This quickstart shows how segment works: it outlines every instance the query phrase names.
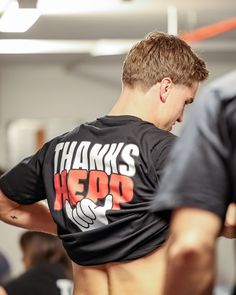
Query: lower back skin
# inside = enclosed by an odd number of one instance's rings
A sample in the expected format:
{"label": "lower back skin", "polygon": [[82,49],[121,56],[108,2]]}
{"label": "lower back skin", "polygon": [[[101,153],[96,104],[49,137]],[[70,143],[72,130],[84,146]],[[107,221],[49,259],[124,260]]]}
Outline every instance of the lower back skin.
{"label": "lower back skin", "polygon": [[163,290],[163,284],[165,269],[165,262],[166,245],[163,246],[143,257],[132,261],[119,263],[119,262],[109,263],[97,266],[80,266],[74,263],[73,262],[74,284],[74,290],[73,295],[134,295],[161,295]]}

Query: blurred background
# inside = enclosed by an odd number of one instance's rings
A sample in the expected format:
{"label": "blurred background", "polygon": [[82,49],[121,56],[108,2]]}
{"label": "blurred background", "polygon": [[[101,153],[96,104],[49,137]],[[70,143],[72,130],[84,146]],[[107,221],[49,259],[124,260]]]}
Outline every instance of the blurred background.
{"label": "blurred background", "polygon": [[[236,0],[219,1],[215,0],[165,0],[24,0],[0,0],[0,167],[4,170],[8,169],[26,156],[33,153],[46,141],[55,136],[73,128],[82,122],[92,120],[107,113],[120,93],[121,89],[120,77],[122,64],[125,55],[134,43],[145,36],[148,32],[156,30],[180,35],[206,60],[210,73],[210,78],[204,84],[236,68]],[[220,238],[218,246],[218,261],[219,267],[217,284],[220,294],[228,294],[228,288],[234,284],[235,276],[234,241]],[[22,270],[21,258],[17,243],[21,230],[0,223],[0,250],[9,259],[13,276],[18,275]],[[182,125],[178,125],[173,132],[178,135]]]}

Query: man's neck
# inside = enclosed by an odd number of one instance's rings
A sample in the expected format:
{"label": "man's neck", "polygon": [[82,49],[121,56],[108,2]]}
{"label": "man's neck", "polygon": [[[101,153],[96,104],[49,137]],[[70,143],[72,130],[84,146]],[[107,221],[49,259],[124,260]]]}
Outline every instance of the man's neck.
{"label": "man's neck", "polygon": [[125,115],[129,115],[137,117],[145,121],[152,122],[150,123],[155,123],[153,118],[152,115],[149,98],[145,96],[147,95],[146,94],[139,90],[131,89],[125,89],[123,91],[113,107],[112,108],[108,115],[116,116]]}

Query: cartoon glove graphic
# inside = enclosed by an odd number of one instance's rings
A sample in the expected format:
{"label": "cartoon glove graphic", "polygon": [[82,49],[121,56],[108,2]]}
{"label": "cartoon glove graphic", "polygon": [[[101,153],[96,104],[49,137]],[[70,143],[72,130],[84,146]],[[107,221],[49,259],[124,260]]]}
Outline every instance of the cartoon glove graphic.
{"label": "cartoon glove graphic", "polygon": [[94,202],[87,198],[84,199],[76,204],[75,209],[74,207],[73,209],[67,199],[65,203],[66,213],[68,217],[75,225],[79,227],[81,231],[86,231],[96,229],[100,227],[108,224],[108,221],[106,216],[106,212],[107,210],[111,210],[113,205],[113,198],[110,194],[106,196],[104,206],[97,206]]}

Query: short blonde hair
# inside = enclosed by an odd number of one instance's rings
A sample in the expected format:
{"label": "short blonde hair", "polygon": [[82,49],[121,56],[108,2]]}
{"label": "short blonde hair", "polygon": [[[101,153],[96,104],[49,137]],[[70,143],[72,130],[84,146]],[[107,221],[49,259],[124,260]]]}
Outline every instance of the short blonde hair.
{"label": "short blonde hair", "polygon": [[122,81],[124,86],[135,87],[137,84],[146,89],[148,89],[166,77],[170,77],[174,83],[189,86],[195,81],[200,82],[205,80],[208,76],[208,71],[205,62],[196,55],[188,44],[179,38],[179,37],[158,32],[153,32],[149,34],[132,48],[127,55],[123,65]]}

